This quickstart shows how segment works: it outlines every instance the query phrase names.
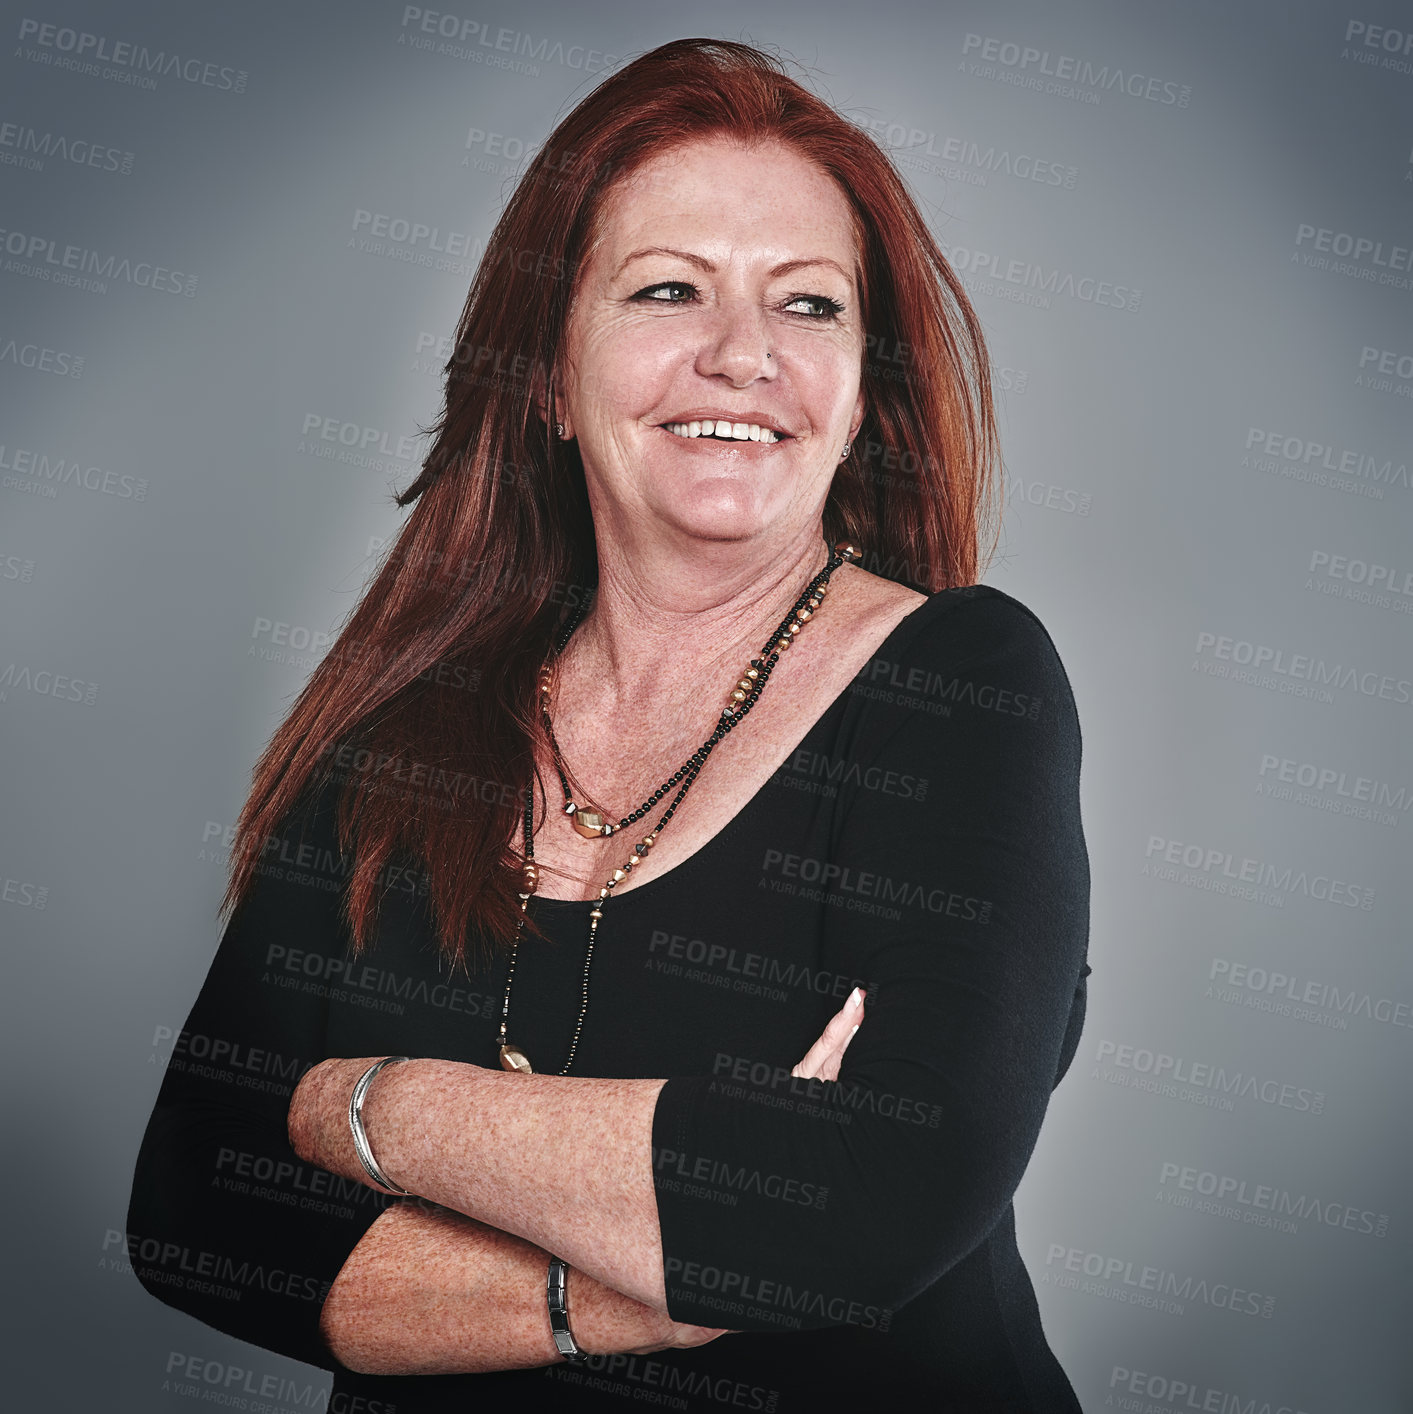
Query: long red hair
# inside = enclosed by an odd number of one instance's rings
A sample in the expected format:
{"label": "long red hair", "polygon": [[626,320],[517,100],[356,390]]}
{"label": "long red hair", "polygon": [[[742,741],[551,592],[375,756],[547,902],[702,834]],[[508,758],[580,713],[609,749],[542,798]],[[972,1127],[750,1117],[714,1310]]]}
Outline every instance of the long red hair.
{"label": "long red hair", "polygon": [[223,910],[234,910],[253,882],[265,852],[305,790],[339,778],[339,846],[353,861],[344,903],[355,952],[371,942],[388,864],[401,853],[425,868],[436,933],[448,961],[464,961],[468,944],[494,949],[512,938],[520,911],[522,791],[534,780],[543,729],[537,710],[537,675],[563,613],[597,582],[595,539],[581,462],[573,446],[550,437],[540,412],[564,345],[575,279],[607,191],[644,161],[686,141],[715,136],[785,143],[834,177],[853,206],[860,245],[866,413],[852,455],[836,471],[824,513],[824,534],[863,546],[862,567],[926,593],[976,582],[981,538],[995,517],[1000,472],[988,360],[979,320],[897,172],[873,139],[787,75],[781,62],[749,46],[720,40],[682,39],[651,51],[604,80],[561,122],[530,164],[493,232],[465,303],[446,370],[445,400],[422,471],[396,502],[414,507],[379,571],[260,758],[238,823]]}

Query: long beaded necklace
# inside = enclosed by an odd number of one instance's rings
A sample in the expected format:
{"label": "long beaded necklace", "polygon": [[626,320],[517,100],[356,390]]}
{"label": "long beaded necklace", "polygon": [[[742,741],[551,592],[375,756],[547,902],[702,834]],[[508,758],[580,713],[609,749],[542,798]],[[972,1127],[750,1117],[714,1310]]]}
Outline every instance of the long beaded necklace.
{"label": "long beaded necklace", "polygon": [[[732,692],[709,738],[635,810],[613,826],[599,811],[583,811],[574,802],[558,745],[554,738],[548,707],[553,680],[550,660],[541,667],[540,703],[565,797],[564,813],[570,816],[575,829],[585,838],[606,837],[644,817],[680,780],[681,786],[655,827],[634,846],[633,852],[602,886],[589,916],[589,934],[582,983],[582,1003],[566,1062],[557,1074],[566,1075],[572,1064],[589,1002],[588,977],[603,906],[613,891],[647,855],[660,832],[670,820],[716,744],[742,720],[757,701],[778,658],[822,604],[832,573],[845,561],[861,558],[861,551],[845,540],[832,547],[826,566],[814,576],[756,658],[752,658]],[[521,912],[512,949],[498,1038],[500,1064],[504,1070],[530,1073],[534,1070],[523,1050],[508,1041],[507,1023],[515,963],[530,897],[535,891],[538,873],[533,857],[533,786],[525,789],[523,818],[526,891],[519,893]],[[589,608],[586,599],[559,636],[553,657],[558,658]]]}

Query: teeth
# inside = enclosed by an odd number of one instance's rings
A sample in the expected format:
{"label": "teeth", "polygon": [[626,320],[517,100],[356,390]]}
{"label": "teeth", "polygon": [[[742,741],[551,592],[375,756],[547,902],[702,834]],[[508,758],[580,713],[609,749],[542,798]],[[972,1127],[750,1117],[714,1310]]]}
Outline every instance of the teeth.
{"label": "teeth", "polygon": [[676,435],[686,438],[709,437],[724,440],[750,440],[768,444],[780,441],[780,435],[770,428],[755,424],[729,422],[724,420],[704,420],[664,424],[666,429]]}

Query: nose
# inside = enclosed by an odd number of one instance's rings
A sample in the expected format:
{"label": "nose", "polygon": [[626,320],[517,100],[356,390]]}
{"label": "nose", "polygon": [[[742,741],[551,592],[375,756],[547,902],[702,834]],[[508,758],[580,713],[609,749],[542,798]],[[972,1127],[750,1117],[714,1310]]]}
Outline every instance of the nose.
{"label": "nose", "polygon": [[774,380],[778,370],[769,341],[766,314],[759,306],[734,300],[719,306],[696,358],[696,372],[707,377],[725,377],[735,388],[743,388],[759,378]]}

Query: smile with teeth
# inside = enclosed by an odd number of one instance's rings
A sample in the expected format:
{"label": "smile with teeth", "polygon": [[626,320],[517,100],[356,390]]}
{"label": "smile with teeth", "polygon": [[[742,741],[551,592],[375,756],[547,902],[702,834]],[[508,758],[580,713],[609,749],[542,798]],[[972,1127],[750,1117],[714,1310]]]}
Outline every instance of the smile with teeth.
{"label": "smile with teeth", "polygon": [[708,437],[721,440],[750,441],[773,443],[781,439],[781,435],[771,428],[751,423],[716,420],[664,423],[666,430],[680,437],[689,438]]}

